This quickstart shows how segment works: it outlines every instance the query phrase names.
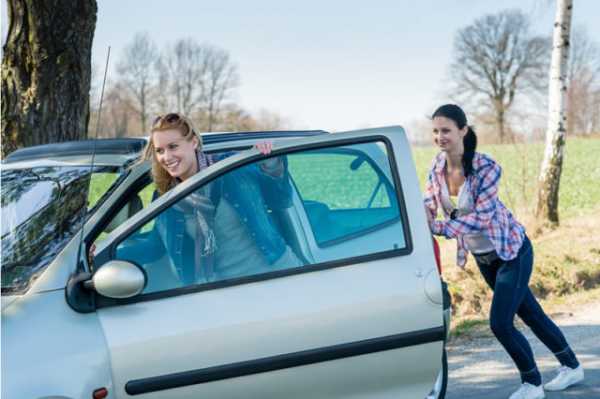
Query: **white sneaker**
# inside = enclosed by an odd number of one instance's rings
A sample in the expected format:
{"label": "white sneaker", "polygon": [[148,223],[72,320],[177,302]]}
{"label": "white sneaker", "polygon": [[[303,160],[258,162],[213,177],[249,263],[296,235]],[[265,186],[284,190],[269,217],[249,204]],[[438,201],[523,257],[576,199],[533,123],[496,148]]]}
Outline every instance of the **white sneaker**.
{"label": "white sneaker", "polygon": [[509,399],[544,399],[545,395],[544,390],[542,386],[537,386],[527,383],[523,383],[520,388],[509,397]]}
{"label": "white sneaker", "polygon": [[547,391],[560,391],[565,389],[570,386],[583,381],[584,377],[584,370],[580,364],[577,368],[573,369],[566,366],[561,366],[558,370],[558,375],[549,382],[543,386]]}

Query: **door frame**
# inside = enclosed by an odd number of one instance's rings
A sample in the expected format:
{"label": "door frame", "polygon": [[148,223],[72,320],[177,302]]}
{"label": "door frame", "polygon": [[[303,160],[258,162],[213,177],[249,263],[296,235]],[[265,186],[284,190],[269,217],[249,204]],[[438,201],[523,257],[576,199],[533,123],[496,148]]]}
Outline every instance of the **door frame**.
{"label": "door frame", "polygon": [[[112,232],[105,240],[107,246],[95,257],[103,263],[116,257],[116,247],[130,235],[173,204],[202,186],[233,170],[257,161],[308,150],[381,141],[385,144],[396,194],[405,241],[405,247],[371,254],[307,265],[301,267],[270,272],[189,286],[158,292],[143,294],[131,298],[121,299],[113,299],[97,295],[95,307],[100,308],[154,300],[265,280],[291,275],[306,273],[412,254],[413,244],[407,210],[392,141],[380,131],[402,127],[389,128],[379,128],[329,135],[322,135],[283,143],[266,156],[255,149],[231,156],[212,165],[174,188],[157,199],[145,209],[139,212]],[[129,189],[125,193],[132,193]],[[116,203],[122,202],[119,198]]]}

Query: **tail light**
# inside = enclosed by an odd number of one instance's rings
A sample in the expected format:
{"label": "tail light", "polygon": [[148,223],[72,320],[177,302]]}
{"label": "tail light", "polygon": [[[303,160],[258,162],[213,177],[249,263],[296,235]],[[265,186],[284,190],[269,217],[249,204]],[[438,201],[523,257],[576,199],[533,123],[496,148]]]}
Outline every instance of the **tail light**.
{"label": "tail light", "polygon": [[441,260],[440,249],[439,245],[437,241],[434,237],[432,237],[434,252],[437,267],[440,275],[442,274]]}

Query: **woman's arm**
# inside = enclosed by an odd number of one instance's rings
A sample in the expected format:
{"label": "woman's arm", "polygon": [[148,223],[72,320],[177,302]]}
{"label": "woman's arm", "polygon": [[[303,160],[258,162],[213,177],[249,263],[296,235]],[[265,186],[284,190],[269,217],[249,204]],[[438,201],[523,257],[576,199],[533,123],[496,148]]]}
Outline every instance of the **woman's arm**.
{"label": "woman's arm", "polygon": [[454,238],[460,235],[480,232],[488,227],[493,216],[496,210],[499,184],[501,173],[501,167],[497,164],[493,162],[485,166],[478,172],[480,181],[477,190],[477,195],[473,212],[458,217],[454,219],[448,219],[444,221],[434,221],[432,227],[433,234],[443,235],[449,238]]}
{"label": "woman's arm", "polygon": [[[228,191],[230,196],[235,196],[238,201],[243,201],[240,195],[252,197],[251,191],[256,200],[262,197],[265,204],[271,209],[284,209],[291,206],[292,189],[288,169],[287,156],[278,156],[267,159],[258,161],[251,164],[241,167],[229,172],[226,179],[225,190]],[[272,150],[272,144],[269,142],[259,142],[254,147],[264,155],[270,154]],[[235,152],[228,152],[212,158],[215,162],[219,161],[237,153]],[[246,189],[241,189],[243,185]]]}
{"label": "woman's arm", "polygon": [[433,169],[431,169],[429,173],[425,188],[424,197],[424,202],[427,218],[431,229],[433,223],[437,216],[437,203],[435,199],[435,193],[433,181],[434,177]]}

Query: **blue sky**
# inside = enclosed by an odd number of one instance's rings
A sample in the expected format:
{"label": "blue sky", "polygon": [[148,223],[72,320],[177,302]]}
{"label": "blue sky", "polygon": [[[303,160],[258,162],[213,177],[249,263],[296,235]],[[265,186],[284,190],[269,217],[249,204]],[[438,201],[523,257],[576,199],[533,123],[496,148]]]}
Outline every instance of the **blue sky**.
{"label": "blue sky", "polygon": [[[261,0],[247,1],[172,1],[156,0],[134,1],[100,0],[92,60],[102,69],[108,45],[112,47],[112,61],[108,79],[116,78],[116,62],[123,48],[137,32],[148,32],[160,47],[183,37],[191,37],[227,49],[238,67],[241,79],[236,101],[253,112],[262,108],[277,112],[288,119],[295,128],[325,129],[333,131],[394,124],[406,124],[425,117],[437,105],[446,100],[445,86],[455,32],[483,15],[508,8],[519,8],[532,17],[534,32],[551,35],[555,3],[547,0],[470,0],[322,1],[305,0],[301,2]],[[591,38],[600,38],[600,0],[575,0],[573,25],[586,27]],[[3,34],[5,29],[5,3],[3,9]]]}

